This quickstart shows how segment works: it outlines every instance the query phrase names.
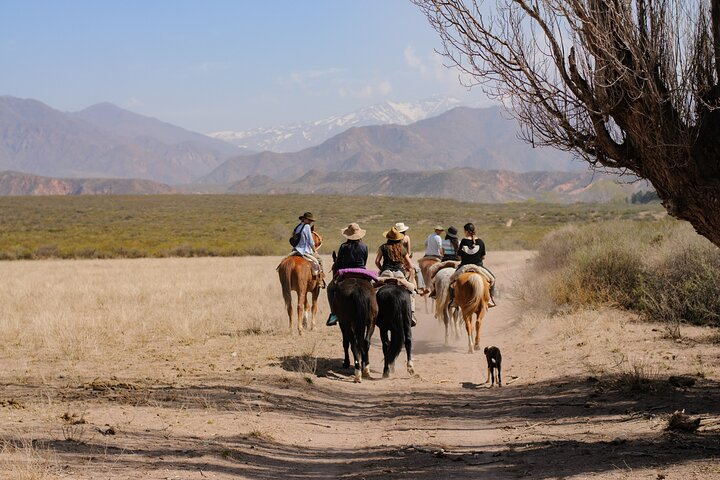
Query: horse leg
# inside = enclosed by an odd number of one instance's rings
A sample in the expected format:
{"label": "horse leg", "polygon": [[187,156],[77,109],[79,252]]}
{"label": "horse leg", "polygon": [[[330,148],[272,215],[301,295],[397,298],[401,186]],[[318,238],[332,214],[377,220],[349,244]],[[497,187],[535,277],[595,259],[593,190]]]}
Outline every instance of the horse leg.
{"label": "horse leg", "polygon": [[445,328],[445,332],[444,343],[445,346],[448,346],[449,342],[449,327],[450,317],[449,310],[446,306],[443,310],[443,320]]}
{"label": "horse leg", "polygon": [[350,345],[353,355],[354,363],[354,383],[362,383],[361,361],[362,361],[360,349],[358,344],[359,342],[357,338],[353,332]]}
{"label": "horse leg", "polygon": [[475,349],[480,351],[480,332],[482,321],[487,309],[487,305],[482,305],[481,310],[478,312],[475,324],[476,328],[475,335]]}
{"label": "horse leg", "polygon": [[301,337],[303,333],[303,322],[307,322],[306,318],[305,305],[306,301],[307,291],[303,286],[298,286],[298,302],[297,306],[298,322],[298,333]]}
{"label": "horse leg", "polygon": [[405,347],[407,358],[407,370],[408,374],[412,376],[415,373],[412,358],[412,333],[410,323],[410,318],[405,323],[404,327],[405,329]]}
{"label": "horse leg", "polygon": [[311,319],[311,330],[314,330],[316,326],[316,319],[318,308],[318,304],[317,302],[320,290],[317,288],[312,291],[312,296]]}
{"label": "horse leg", "polygon": [[388,354],[389,346],[390,342],[388,336],[388,330],[384,328],[380,328],[380,334],[383,352],[384,360],[384,365],[382,377],[384,378],[388,378],[390,372],[388,358]]}
{"label": "horse leg", "polygon": [[344,358],[343,365],[343,369],[347,369],[350,367],[349,352],[349,347],[350,343],[349,334],[341,325],[343,340]]}
{"label": "horse leg", "polygon": [[370,344],[370,340],[374,332],[375,326],[373,322],[368,328],[368,332],[366,337],[362,339],[362,347],[361,351],[363,367],[362,370],[363,376],[366,378],[370,378],[369,354]]}
{"label": "horse leg", "polygon": [[468,353],[473,353],[474,351],[473,347],[472,330],[472,312],[468,316],[463,311],[463,318],[464,320],[468,343]]}

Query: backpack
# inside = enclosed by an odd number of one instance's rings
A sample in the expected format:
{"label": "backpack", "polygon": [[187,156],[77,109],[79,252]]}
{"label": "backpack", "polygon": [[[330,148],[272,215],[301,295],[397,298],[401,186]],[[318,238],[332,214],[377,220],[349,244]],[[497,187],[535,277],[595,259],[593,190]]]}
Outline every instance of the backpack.
{"label": "backpack", "polygon": [[297,226],[296,226],[293,232],[294,232],[292,236],[289,238],[289,242],[292,247],[296,247],[299,243],[302,230],[302,228],[298,230],[298,227],[303,224],[302,223]]}

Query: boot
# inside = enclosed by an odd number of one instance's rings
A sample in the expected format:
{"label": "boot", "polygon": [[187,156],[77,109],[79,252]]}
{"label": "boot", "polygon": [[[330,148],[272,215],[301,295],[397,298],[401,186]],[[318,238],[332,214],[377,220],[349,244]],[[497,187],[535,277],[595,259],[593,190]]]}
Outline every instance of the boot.
{"label": "boot", "polygon": [[338,317],[333,313],[332,312],[329,316],[327,321],[326,322],[326,326],[333,326],[337,323],[338,319]]}
{"label": "boot", "polygon": [[496,302],[494,300],[495,286],[494,282],[490,287],[489,291],[490,295],[490,300],[488,304],[488,308],[491,308],[497,306]]}

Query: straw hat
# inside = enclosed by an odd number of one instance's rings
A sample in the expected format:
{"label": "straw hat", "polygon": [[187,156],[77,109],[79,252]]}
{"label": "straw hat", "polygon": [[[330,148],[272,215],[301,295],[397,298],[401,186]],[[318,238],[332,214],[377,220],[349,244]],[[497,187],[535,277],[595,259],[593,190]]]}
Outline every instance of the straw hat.
{"label": "straw hat", "polygon": [[358,240],[364,237],[366,233],[366,230],[361,229],[358,224],[353,222],[349,224],[347,228],[343,229],[341,232],[342,235],[349,240]]}
{"label": "straw hat", "polygon": [[299,220],[307,219],[313,222],[315,222],[315,219],[312,213],[310,212],[305,212],[304,214],[299,217],[298,216]]}
{"label": "straw hat", "polygon": [[438,225],[434,227],[434,230],[437,231],[443,231],[445,230],[443,226]]}
{"label": "straw hat", "polygon": [[403,238],[403,234],[397,230],[397,228],[393,226],[389,231],[383,233],[383,234],[387,239],[392,240],[400,240]]}
{"label": "straw hat", "polygon": [[458,237],[458,232],[456,228],[452,226],[449,226],[447,230],[446,235],[449,237],[457,239]]}
{"label": "straw hat", "polygon": [[397,229],[398,232],[403,233],[409,229],[408,225],[407,227],[403,222],[399,222],[395,224],[394,228]]}

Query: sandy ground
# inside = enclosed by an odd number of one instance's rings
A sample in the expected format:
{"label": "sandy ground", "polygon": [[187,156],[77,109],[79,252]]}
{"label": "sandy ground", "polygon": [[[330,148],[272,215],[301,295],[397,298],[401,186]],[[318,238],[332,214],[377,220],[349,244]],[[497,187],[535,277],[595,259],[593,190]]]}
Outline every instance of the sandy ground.
{"label": "sandy ground", "polygon": [[[381,379],[381,353],[376,332],[371,353],[372,378],[354,385],[351,370],[343,370],[339,329],[320,326],[302,337],[283,331],[212,336],[202,341],[147,346],[154,353],[106,366],[80,361],[68,368],[20,358],[21,347],[1,351],[5,366],[0,377],[0,478],[159,479],[246,478],[409,478],[418,479],[471,478],[604,478],[691,479],[720,478],[720,421],[720,350],[714,330],[686,327],[681,340],[667,339],[661,326],[639,321],[627,313],[612,311],[570,313],[553,317],[529,311],[527,302],[521,302],[528,284],[525,269],[530,252],[498,253],[488,265],[502,281],[500,305],[488,313],[482,329],[481,345],[496,345],[503,350],[503,388],[489,388],[485,382],[485,359],[481,352],[467,354],[464,334],[443,345],[443,328],[418,301],[419,324],[414,330],[414,375],[407,375],[402,355],[391,378]],[[669,414],[681,409],[703,420],[697,433],[666,431]],[[696,383],[690,387],[676,387],[667,382],[671,375],[689,375]]]}

